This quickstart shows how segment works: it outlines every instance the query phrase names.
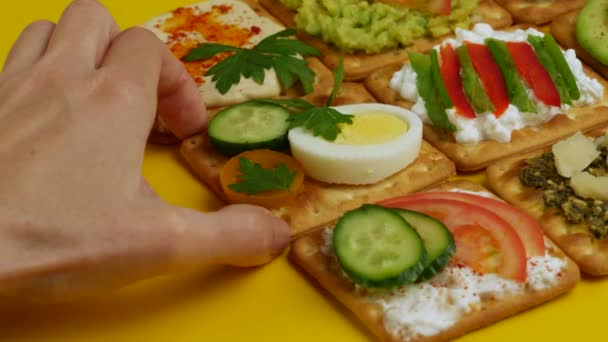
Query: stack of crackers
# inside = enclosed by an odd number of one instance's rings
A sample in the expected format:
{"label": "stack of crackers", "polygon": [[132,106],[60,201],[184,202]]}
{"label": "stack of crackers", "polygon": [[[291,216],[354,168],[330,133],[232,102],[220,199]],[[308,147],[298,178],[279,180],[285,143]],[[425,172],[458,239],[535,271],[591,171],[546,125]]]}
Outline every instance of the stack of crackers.
{"label": "stack of crackers", "polygon": [[[590,275],[608,275],[608,241],[599,240],[579,226],[574,228],[561,214],[544,209],[542,191],[525,187],[519,180],[519,174],[527,159],[539,155],[554,143],[580,131],[597,135],[608,131],[608,93],[602,103],[573,109],[566,115],[559,115],[547,123],[513,132],[511,142],[483,141],[473,145],[461,145],[447,132],[428,124],[424,126],[424,139],[418,159],[405,169],[377,183],[370,185],[350,185],[328,184],[307,178],[295,201],[269,209],[290,224],[294,241],[290,258],[352,311],[373,332],[383,340],[401,340],[404,336],[393,336],[384,326],[382,309],[376,304],[368,302],[356,286],[330,267],[332,260],[323,250],[323,228],[328,227],[343,214],[362,205],[405,194],[434,188],[444,190],[455,188],[497,195],[507,202],[528,212],[539,221],[547,236],[546,247],[551,254],[566,260],[567,266],[558,284],[548,289],[537,291],[529,289],[514,297],[485,300],[479,309],[465,315],[451,328],[432,336],[415,336],[408,341],[442,341],[451,339],[547,301],[571,289],[579,279],[579,269]],[[481,0],[473,15],[475,21],[489,23],[494,29],[508,29],[514,25],[544,25],[545,31],[549,29],[563,47],[575,49],[578,56],[588,65],[584,71],[590,77],[597,80],[608,91],[608,67],[596,61],[579,47],[573,34],[577,13],[586,1],[553,0],[540,2],[536,1]],[[427,51],[442,39],[422,38],[413,44],[375,54],[351,53],[344,56],[345,79],[334,105],[379,102],[409,109],[413,104],[401,98],[388,84],[393,74],[408,62],[408,51]],[[321,51],[321,57],[306,59],[316,74],[313,93],[306,94],[298,87],[286,91],[280,96],[290,98],[301,97],[319,105],[326,102],[333,85],[332,72],[340,60],[340,50],[320,38],[298,30],[298,38]],[[190,167],[218,197],[228,202],[220,184],[219,172],[229,158],[214,150],[210,144],[207,134],[203,132],[181,142],[181,152]],[[278,0],[242,0],[259,15],[287,27],[295,27],[295,12]],[[488,183],[494,194],[476,183],[447,181],[458,172],[478,172],[486,169],[488,173]],[[209,108],[212,114],[220,110],[220,106]]]}

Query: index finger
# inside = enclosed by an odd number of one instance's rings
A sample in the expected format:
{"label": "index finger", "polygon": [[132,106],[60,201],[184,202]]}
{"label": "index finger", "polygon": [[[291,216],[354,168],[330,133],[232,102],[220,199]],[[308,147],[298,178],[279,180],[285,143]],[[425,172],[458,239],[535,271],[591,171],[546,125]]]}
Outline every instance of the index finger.
{"label": "index finger", "polygon": [[[154,105],[163,123],[175,134],[180,137],[186,137],[200,131],[207,122],[207,114],[206,109],[197,86],[185,69],[183,63],[174,57],[164,43],[157,38],[153,33],[143,28],[136,27],[125,31],[114,39],[103,61],[100,69],[109,68],[133,81],[138,82],[143,87],[147,98],[155,100]],[[148,122],[150,127],[154,119],[151,115]]]}

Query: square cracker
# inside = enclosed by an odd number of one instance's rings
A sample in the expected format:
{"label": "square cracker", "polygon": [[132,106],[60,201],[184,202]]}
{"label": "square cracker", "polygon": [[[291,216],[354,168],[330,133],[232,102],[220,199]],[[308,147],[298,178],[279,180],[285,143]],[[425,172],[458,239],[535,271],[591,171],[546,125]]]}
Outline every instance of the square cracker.
{"label": "square cracker", "polygon": [[[565,115],[558,115],[548,122],[535,127],[527,127],[513,132],[510,143],[501,143],[491,140],[482,141],[473,145],[460,144],[455,141],[451,132],[441,130],[430,124],[424,124],[423,135],[425,139],[449,157],[460,171],[473,171],[482,169],[492,162],[508,156],[533,150],[550,144],[577,131],[586,131],[600,127],[608,123],[608,82],[587,67],[584,71],[591,77],[596,79],[602,84],[605,92],[603,102],[597,105],[573,108]],[[394,65],[374,72],[365,79],[365,86],[379,102],[401,106],[408,109],[414,104],[401,98],[398,93],[389,87],[389,82],[393,74],[400,69],[402,65]]]}
{"label": "square cracker", "polygon": [[[551,151],[550,146],[526,154],[502,160],[490,165],[486,171],[488,182],[493,189],[506,201],[528,212],[539,221],[546,235],[552,240],[570,257],[575,261],[583,272],[594,276],[608,275],[608,239],[598,239],[593,236],[584,224],[570,224],[560,210],[556,208],[545,208],[542,190],[526,186],[522,184],[519,177],[522,170],[526,165],[525,160],[531,158],[539,156],[543,153]],[[600,129],[589,132],[590,136],[598,136],[608,131],[608,126]]]}
{"label": "square cracker", "polygon": [[[323,229],[298,239],[294,242],[289,256],[291,261],[302,269],[340,302],[356,315],[363,324],[383,341],[401,341],[399,337],[393,335],[385,328],[383,307],[366,299],[363,291],[357,290],[352,282],[343,275],[335,258],[329,256],[322,252],[323,240]],[[579,271],[576,265],[553,244],[545,238],[548,252],[552,255],[566,260],[567,264],[557,284],[553,287],[535,291],[529,288],[520,293],[511,295],[501,299],[483,298],[480,307],[465,314],[451,327],[433,336],[419,336],[408,340],[414,342],[448,341],[467,333],[484,327],[550,300],[566,292],[575,286],[579,279]],[[487,191],[481,185],[465,181],[444,183],[434,190],[440,190],[444,191],[454,188],[458,188],[473,191]]]}
{"label": "square cracker", "polygon": [[513,18],[514,22],[521,23],[539,25],[547,23],[551,21],[559,15],[569,11],[582,8],[588,0],[545,0],[541,1],[535,0],[494,0],[509,11]]}
{"label": "square cracker", "polygon": [[[406,60],[408,51],[427,51],[442,38],[433,39],[423,38],[416,41],[413,45],[406,48],[392,49],[382,53],[374,54],[359,53],[345,54],[344,59],[344,75],[345,79],[350,81],[362,79],[368,75],[374,70]],[[486,22],[496,29],[502,28],[510,26],[512,22],[511,17],[507,11],[491,0],[481,0],[479,5],[473,15],[480,22]],[[324,42],[319,38],[300,31],[299,35],[301,39],[320,50],[323,56],[322,61],[332,69],[338,65],[340,58],[340,52],[338,48]],[[279,18],[286,27],[296,27],[294,19],[296,12],[282,4],[279,0],[260,0],[261,5],[266,8],[269,12]]]}
{"label": "square cracker", "polygon": [[[401,194],[412,192],[443,181],[455,173],[455,166],[445,156],[427,143],[423,141],[419,157],[408,167],[377,183],[369,185],[342,185],[325,183],[306,178],[302,190],[294,200],[279,207],[269,208],[274,214],[289,222],[293,238],[309,232],[326,223],[334,220],[347,210],[353,209],[367,202],[374,202]],[[228,203],[220,184],[219,177],[220,170],[229,158],[213,150],[209,143],[206,132],[183,141],[181,148],[182,155],[190,166],[203,182],[221,199]],[[361,84],[351,83],[343,83],[341,92],[337,98],[335,104],[341,104],[375,102]],[[307,96],[308,100],[317,104],[323,104],[329,95],[330,91],[324,93],[318,93]]]}
{"label": "square cracker", "polygon": [[577,57],[593,68],[605,78],[608,78],[608,66],[601,63],[594,58],[584,49],[578,44],[576,37],[576,21],[580,10],[576,10],[561,15],[553,19],[550,26],[550,32],[560,44],[566,48],[575,50]]}

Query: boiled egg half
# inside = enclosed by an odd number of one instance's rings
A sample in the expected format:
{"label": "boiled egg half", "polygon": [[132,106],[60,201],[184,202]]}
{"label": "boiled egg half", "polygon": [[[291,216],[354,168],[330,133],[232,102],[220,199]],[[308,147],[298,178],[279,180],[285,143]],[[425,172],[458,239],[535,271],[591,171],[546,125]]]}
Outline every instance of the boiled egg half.
{"label": "boiled egg half", "polygon": [[351,124],[340,124],[341,132],[335,141],[328,141],[318,136],[314,136],[307,128],[299,127],[291,129],[288,134],[292,154],[302,165],[307,176],[317,180],[329,183],[350,184],[372,184],[390,176],[405,168],[415,160],[419,154],[422,140],[422,122],[416,115],[407,110],[400,107],[390,105],[369,103],[339,106],[333,107],[340,112],[353,115]]}

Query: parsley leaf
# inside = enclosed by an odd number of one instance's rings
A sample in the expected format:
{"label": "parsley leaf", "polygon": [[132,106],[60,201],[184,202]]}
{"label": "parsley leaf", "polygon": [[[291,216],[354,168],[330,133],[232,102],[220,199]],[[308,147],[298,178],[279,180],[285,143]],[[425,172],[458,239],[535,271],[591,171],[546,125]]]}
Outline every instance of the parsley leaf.
{"label": "parsley leaf", "polygon": [[342,55],[339,64],[333,73],[334,77],[334,86],[327,102],[324,107],[316,107],[312,106],[291,117],[290,127],[297,127],[301,126],[306,128],[312,132],[316,136],[320,136],[329,141],[334,141],[341,130],[339,126],[340,123],[352,124],[352,115],[343,114],[336,110],[330,107],[335,99],[340,89],[343,80],[344,68],[344,61]]}
{"label": "parsley leaf", "polygon": [[291,88],[296,81],[300,81],[305,92],[308,93],[312,92],[315,73],[309,68],[307,62],[300,57],[321,55],[317,49],[298,40],[287,38],[295,35],[296,31],[292,29],[285,29],[263,39],[253,49],[246,49],[214,43],[204,43],[193,49],[183,59],[188,62],[200,60],[209,58],[219,53],[231,53],[232,55],[217,63],[206,72],[206,76],[212,76],[212,81],[216,83],[216,89],[222,94],[227,93],[232,86],[240,82],[241,77],[251,78],[258,84],[263,84],[265,77],[265,70],[274,68],[281,84],[284,89]]}
{"label": "parsley leaf", "polygon": [[282,163],[276,168],[272,169],[265,169],[260,164],[256,163],[242,156],[239,160],[240,182],[229,185],[232,190],[250,195],[272,190],[284,190],[288,191],[298,172],[288,168],[286,164]]}

